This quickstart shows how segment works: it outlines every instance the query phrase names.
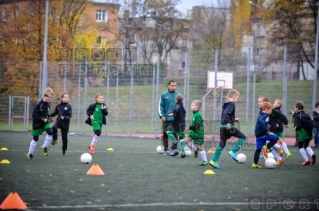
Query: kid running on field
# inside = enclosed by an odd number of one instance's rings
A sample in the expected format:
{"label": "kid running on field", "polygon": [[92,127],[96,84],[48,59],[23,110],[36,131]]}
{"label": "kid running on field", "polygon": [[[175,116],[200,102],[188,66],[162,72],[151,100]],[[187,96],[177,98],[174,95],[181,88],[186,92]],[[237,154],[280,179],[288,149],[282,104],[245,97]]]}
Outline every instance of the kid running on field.
{"label": "kid running on field", "polygon": [[[258,115],[255,128],[256,144],[256,149],[254,155],[254,161],[252,165],[252,168],[260,168],[262,167],[258,164],[261,150],[263,150],[263,152],[265,159],[268,158],[268,150],[277,142],[279,137],[276,134],[269,132],[269,127],[268,123],[269,119],[269,115],[271,114],[272,107],[271,103],[267,102],[264,102],[261,107],[262,110]],[[267,145],[266,146],[266,141],[269,141]]]}
{"label": "kid running on field", "polygon": [[172,142],[173,143],[171,148],[172,148],[173,152],[172,150],[171,156],[175,156],[179,154],[177,149],[177,145],[178,141],[175,136],[177,136],[179,140],[180,139],[185,137],[185,117],[186,113],[185,109],[183,105],[183,95],[179,94],[176,97],[176,103],[174,106],[174,108],[170,115],[173,115],[174,119],[172,125],[167,128],[169,130],[165,133],[167,133],[168,137]]}
{"label": "kid running on field", "polygon": [[[304,160],[305,161],[301,164],[304,166],[308,165],[311,163],[313,165],[316,163],[316,156],[313,151],[309,146],[309,142],[310,142],[312,138],[312,134],[313,124],[309,115],[309,114],[304,111],[304,106],[303,102],[299,101],[295,103],[295,111],[293,111],[294,116],[294,120],[295,130],[298,131],[298,146],[300,153]],[[310,162],[308,158],[307,153],[309,154],[311,158],[311,162]]]}
{"label": "kid running on field", "polygon": [[102,124],[106,124],[106,120],[105,116],[109,115],[108,114],[108,111],[106,106],[103,102],[104,98],[103,95],[98,93],[95,97],[96,103],[91,104],[87,109],[87,111],[88,119],[84,122],[87,124],[91,125],[95,134],[93,137],[91,144],[89,147],[91,155],[95,153],[95,147],[99,137],[101,134]]}
{"label": "kid running on field", "polygon": [[[270,124],[270,130],[271,130],[273,129],[271,128],[276,128],[277,120],[282,118],[282,113],[277,112],[277,111],[272,109],[272,111],[270,115],[269,114],[269,119],[268,123]],[[282,157],[284,152],[281,145],[277,143],[276,143],[271,150],[275,150],[274,155],[277,160],[282,160]],[[268,98],[265,96],[260,96],[258,99],[258,105],[260,109],[260,113],[262,112],[262,108],[261,108],[264,102],[269,102]],[[281,140],[283,139],[279,139],[279,143]],[[261,157],[262,158],[264,158],[262,154]],[[270,131],[272,132],[274,131]],[[275,126],[272,126],[273,125]]]}
{"label": "kid running on field", "polygon": [[231,89],[228,93],[228,99],[227,101],[223,103],[221,119],[220,132],[220,141],[219,145],[216,149],[214,154],[211,159],[209,163],[213,168],[220,169],[220,167],[218,163],[217,162],[220,156],[222,151],[226,145],[227,140],[231,137],[233,136],[239,138],[232,150],[228,152],[231,157],[237,162],[238,162],[237,156],[236,154],[240,149],[241,148],[244,141],[245,141],[246,137],[243,133],[236,128],[234,126],[234,122],[239,122],[240,120],[239,118],[235,118],[235,104],[238,100],[240,94],[237,90],[233,89]]}
{"label": "kid running on field", "polygon": [[53,132],[50,124],[53,120],[49,117],[50,103],[54,96],[53,90],[49,87],[44,90],[43,98],[35,105],[35,106],[32,113],[32,129],[33,127],[32,133],[33,139],[31,140],[29,150],[27,155],[28,159],[34,159],[34,155],[33,154],[39,138],[43,131],[46,131],[47,134],[45,138],[44,143],[41,147],[45,156],[48,156],[48,149],[47,149],[51,141]]}
{"label": "kid running on field", "polygon": [[[288,120],[286,116],[281,112],[282,102],[280,99],[276,99],[273,105],[272,113],[277,113],[281,115],[277,115],[282,117],[278,118],[274,117],[275,121],[275,125],[271,125],[271,129],[270,131],[275,133],[277,135],[282,139],[283,139],[283,133],[284,127],[287,128],[288,128]],[[286,159],[290,158],[292,155],[289,150],[286,143],[282,140],[281,144],[283,151],[286,155],[287,156]],[[277,149],[277,144],[273,147],[276,147]],[[278,165],[278,162],[277,163]]]}
{"label": "kid running on field", "polygon": [[66,152],[68,143],[68,139],[67,135],[69,130],[70,120],[72,116],[72,108],[70,104],[68,103],[69,101],[69,96],[66,92],[61,95],[61,103],[57,105],[54,111],[50,116],[51,117],[58,115],[58,116],[55,123],[52,128],[53,130],[53,139],[51,143],[50,147],[55,147],[53,146],[57,144],[58,134],[58,129],[62,130],[61,131],[62,141],[62,154],[60,155],[64,156]]}
{"label": "kid running on field", "polygon": [[[206,153],[203,146],[204,142],[204,130],[203,119],[201,114],[199,110],[201,106],[201,101],[197,100],[193,100],[191,104],[191,109],[193,113],[192,118],[192,125],[187,129],[191,130],[187,137],[186,137],[180,141],[180,145],[182,153],[180,158],[185,158],[185,145],[187,145],[190,149],[194,151],[194,157],[197,158],[199,149],[200,153],[203,162],[198,166],[205,166],[208,164],[206,156]],[[191,140],[193,140],[195,145],[199,145],[197,147],[192,144]]]}

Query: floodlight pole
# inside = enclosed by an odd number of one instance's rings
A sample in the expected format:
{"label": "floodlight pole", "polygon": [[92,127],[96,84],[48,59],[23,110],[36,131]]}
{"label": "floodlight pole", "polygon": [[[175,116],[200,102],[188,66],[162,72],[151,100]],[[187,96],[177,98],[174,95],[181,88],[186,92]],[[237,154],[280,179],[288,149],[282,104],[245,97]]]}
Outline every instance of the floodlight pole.
{"label": "floodlight pole", "polygon": [[[255,102],[255,98],[256,92],[255,94],[256,82],[256,74],[255,67],[254,67],[253,84],[253,103]],[[261,47],[261,36],[259,39],[259,55],[258,60],[259,58],[258,64],[259,62],[258,67],[258,72],[261,72],[261,49],[260,51]],[[253,105],[252,110],[253,108],[252,113],[252,122],[254,126],[255,123],[255,108]],[[247,1],[251,4],[255,6],[260,9],[261,13],[262,12],[262,8],[256,4],[251,1]],[[258,34],[258,28],[257,30],[257,36]],[[253,131],[254,133],[254,129],[253,127]],[[257,49],[256,52],[257,54]]]}
{"label": "floodlight pole", "polygon": [[47,50],[48,34],[48,22],[49,4],[49,0],[46,0],[46,7],[45,24],[44,41],[43,61],[43,65],[42,82],[42,91],[41,89],[42,93],[47,86],[48,74],[47,54]]}
{"label": "floodlight pole", "polygon": [[312,109],[316,108],[315,107],[316,101],[317,85],[317,79],[318,63],[318,47],[319,31],[319,2],[317,2],[318,9],[317,18],[317,24],[316,39],[315,56],[315,61],[314,76],[313,87],[312,104]]}

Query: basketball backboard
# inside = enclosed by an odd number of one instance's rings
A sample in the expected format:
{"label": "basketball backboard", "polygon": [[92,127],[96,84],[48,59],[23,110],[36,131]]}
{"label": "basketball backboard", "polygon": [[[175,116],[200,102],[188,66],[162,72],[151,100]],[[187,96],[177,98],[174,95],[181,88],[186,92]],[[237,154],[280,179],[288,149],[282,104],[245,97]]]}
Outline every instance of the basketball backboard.
{"label": "basketball backboard", "polygon": [[[217,84],[216,88],[228,89],[232,89],[233,87],[233,73],[229,72],[217,72]],[[207,82],[207,88],[210,89],[215,88],[215,72],[213,71],[208,71]]]}

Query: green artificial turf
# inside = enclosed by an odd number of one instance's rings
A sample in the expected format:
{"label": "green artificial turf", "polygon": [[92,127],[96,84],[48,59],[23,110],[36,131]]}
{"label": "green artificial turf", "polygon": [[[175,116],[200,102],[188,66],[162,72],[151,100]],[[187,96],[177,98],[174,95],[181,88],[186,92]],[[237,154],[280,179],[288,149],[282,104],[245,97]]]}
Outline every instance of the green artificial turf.
{"label": "green artificial turf", "polygon": [[[303,160],[297,148],[293,147],[289,148],[293,156],[282,165],[273,169],[265,169],[264,160],[260,159],[261,169],[251,169],[253,159],[254,145],[245,145],[241,151],[248,158],[244,164],[239,164],[232,160],[227,152],[231,145],[227,145],[218,162],[222,169],[215,170],[210,165],[203,167],[198,166],[201,162],[200,155],[195,159],[192,155],[183,159],[178,156],[172,157],[157,153],[156,148],[160,143],[159,139],[108,137],[104,136],[100,137],[96,147],[96,151],[90,164],[82,164],[79,159],[82,154],[89,151],[88,146],[91,142],[92,136],[69,136],[68,150],[65,156],[61,156],[61,139],[55,147],[50,149],[47,157],[43,155],[40,147],[43,143],[44,135],[40,136],[34,155],[35,160],[28,160],[26,156],[31,138],[31,133],[22,133],[0,132],[0,149],[5,146],[8,150],[0,150],[0,161],[5,159],[9,160],[10,164],[0,164],[0,204],[10,192],[17,192],[30,210],[191,210],[255,210],[248,203],[259,199],[263,204],[260,210],[268,210],[267,205],[275,200],[280,203],[274,204],[274,210],[285,210],[282,203],[284,199],[292,199],[295,203],[305,198],[313,202],[319,199],[318,185],[319,165],[300,166]],[[92,176],[86,174],[93,164],[98,164],[106,174],[102,176]],[[206,151],[219,143],[205,142]],[[299,204],[295,204],[290,210],[300,210]],[[318,209],[317,204],[311,204],[310,210]],[[215,174],[203,174],[207,170],[212,170]],[[314,149],[315,154],[319,155],[319,150]],[[208,161],[213,154],[207,154]],[[110,147],[114,151],[107,151]]]}

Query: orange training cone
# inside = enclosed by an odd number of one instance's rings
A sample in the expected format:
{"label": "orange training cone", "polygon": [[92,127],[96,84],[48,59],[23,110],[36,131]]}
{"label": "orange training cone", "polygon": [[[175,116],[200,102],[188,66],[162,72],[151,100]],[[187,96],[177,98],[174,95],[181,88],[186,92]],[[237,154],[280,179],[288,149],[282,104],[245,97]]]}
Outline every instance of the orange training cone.
{"label": "orange training cone", "polygon": [[27,207],[18,194],[19,193],[13,192],[11,192],[2,203],[0,206],[0,209],[27,209]]}
{"label": "orange training cone", "polygon": [[215,147],[213,147],[207,152],[210,153],[215,153]]}
{"label": "orange training cone", "polygon": [[93,165],[88,171],[86,174],[91,175],[105,175],[105,174],[101,168],[100,168],[98,164],[93,164]]}

